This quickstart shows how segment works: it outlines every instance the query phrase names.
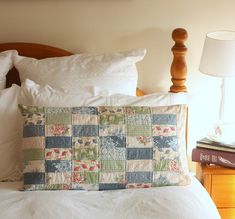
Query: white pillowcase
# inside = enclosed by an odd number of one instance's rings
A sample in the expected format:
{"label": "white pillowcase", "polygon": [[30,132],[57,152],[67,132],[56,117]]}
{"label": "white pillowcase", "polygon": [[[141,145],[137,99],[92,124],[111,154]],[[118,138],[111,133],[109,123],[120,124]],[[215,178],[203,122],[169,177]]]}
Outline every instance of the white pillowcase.
{"label": "white pillowcase", "polygon": [[8,51],[1,52],[0,55],[0,90],[5,88],[6,84],[6,76],[8,72],[13,66],[13,57],[18,54],[16,50],[6,50]]}
{"label": "white pillowcase", "polygon": [[26,105],[30,105],[51,107],[63,107],[86,106],[98,106],[102,105],[121,106],[129,105],[136,106],[166,106],[180,104],[188,104],[189,101],[189,97],[187,93],[155,93],[139,97],[119,94],[111,95],[112,96],[102,95],[94,96],[93,91],[87,88],[86,92],[81,93],[77,94],[72,94],[62,91],[54,89],[48,85],[43,86],[38,84],[28,79],[22,84],[19,99],[19,103]]}
{"label": "white pillowcase", "polygon": [[135,96],[136,92],[138,73],[136,67],[136,63],[144,58],[147,50],[143,49],[141,50],[135,50],[127,52],[104,54],[78,54],[69,56],[52,58],[48,58],[40,60],[19,56],[15,57],[14,64],[19,72],[21,81],[25,81],[27,78],[32,80],[39,84],[44,85],[48,84],[49,85],[56,89],[61,89],[69,93],[78,93],[82,91],[84,87],[91,86],[95,86],[102,90],[106,91],[110,94],[114,94],[118,93]]}
{"label": "white pillowcase", "polygon": [[18,114],[18,95],[20,88],[16,85],[14,85],[10,88],[0,91],[0,152],[1,156],[0,161],[0,181],[9,180],[14,181],[20,179],[20,155],[19,157],[20,152],[20,148],[18,122],[19,115]]}
{"label": "white pillowcase", "polygon": [[[26,79],[26,81],[22,83],[19,98],[19,102],[20,104],[29,105],[41,106],[64,107],[62,106],[68,107],[84,105],[90,103],[92,104],[94,99],[94,101],[102,99],[106,99],[99,95],[94,97],[94,92],[92,88],[88,87],[84,88],[83,93],[79,92],[78,94],[73,94],[65,92],[60,90],[56,90],[51,87],[48,85],[39,85],[32,81],[28,79]],[[103,103],[102,101],[101,104]]]}

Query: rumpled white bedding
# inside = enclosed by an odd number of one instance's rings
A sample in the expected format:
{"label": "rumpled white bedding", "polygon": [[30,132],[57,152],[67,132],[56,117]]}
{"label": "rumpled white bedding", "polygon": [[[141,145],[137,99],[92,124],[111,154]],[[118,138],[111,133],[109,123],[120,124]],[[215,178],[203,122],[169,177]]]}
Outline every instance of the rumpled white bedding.
{"label": "rumpled white bedding", "polygon": [[220,217],[214,204],[204,188],[195,178],[192,178],[192,183],[188,186],[178,186],[164,187],[145,189],[132,189],[112,191],[51,191],[39,191],[29,192],[18,191],[23,184],[19,182],[0,183],[0,218],[5,219],[79,219],[154,219],[219,219]]}

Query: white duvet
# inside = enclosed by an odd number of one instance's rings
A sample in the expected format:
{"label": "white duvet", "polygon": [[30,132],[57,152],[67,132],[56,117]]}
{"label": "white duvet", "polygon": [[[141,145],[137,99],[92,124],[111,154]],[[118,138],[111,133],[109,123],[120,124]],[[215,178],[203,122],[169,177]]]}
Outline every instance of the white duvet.
{"label": "white duvet", "polygon": [[75,219],[146,219],[219,219],[220,217],[214,204],[206,191],[194,177],[190,186],[180,186],[164,187],[145,189],[132,189],[112,191],[97,191],[93,192],[79,191],[40,191],[28,192],[18,191],[22,184],[21,182],[0,183],[0,219],[7,219]]}

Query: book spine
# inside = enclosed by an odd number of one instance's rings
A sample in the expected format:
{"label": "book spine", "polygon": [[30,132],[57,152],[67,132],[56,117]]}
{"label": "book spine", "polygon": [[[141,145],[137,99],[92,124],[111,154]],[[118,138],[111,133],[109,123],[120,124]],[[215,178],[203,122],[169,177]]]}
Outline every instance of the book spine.
{"label": "book spine", "polygon": [[197,147],[201,148],[205,148],[215,150],[222,151],[231,152],[235,153],[235,148],[228,147],[218,146],[210,144],[201,143],[197,142]]}
{"label": "book spine", "polygon": [[209,163],[227,167],[235,168],[235,154],[233,153],[226,152],[213,150],[200,148],[194,148],[192,152],[192,161],[204,163]]}

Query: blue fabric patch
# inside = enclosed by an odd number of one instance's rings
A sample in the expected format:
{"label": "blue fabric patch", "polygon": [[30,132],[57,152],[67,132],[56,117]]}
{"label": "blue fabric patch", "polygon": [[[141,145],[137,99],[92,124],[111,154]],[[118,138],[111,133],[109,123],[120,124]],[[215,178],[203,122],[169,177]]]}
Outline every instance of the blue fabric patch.
{"label": "blue fabric patch", "polygon": [[126,137],[122,136],[102,136],[104,137],[100,137],[101,141],[101,144],[104,145],[115,147],[126,147]]}
{"label": "blue fabric patch", "polygon": [[46,160],[45,166],[46,172],[53,172],[51,173],[58,172],[71,172],[71,161],[69,160]]}
{"label": "blue fabric patch", "polygon": [[26,137],[24,138],[28,137],[43,136],[45,135],[45,129],[44,125],[27,125],[29,126],[24,126],[23,131],[23,137]]}
{"label": "blue fabric patch", "polygon": [[72,113],[75,114],[87,114],[94,115],[98,115],[98,108],[96,107],[73,107],[72,109]]}
{"label": "blue fabric patch", "polygon": [[58,136],[48,136],[50,137],[46,137],[45,142],[46,140],[45,144],[46,143],[45,147],[48,148],[71,148],[72,146],[72,137]]}
{"label": "blue fabric patch", "polygon": [[156,125],[157,124],[162,125],[160,124],[165,125],[176,125],[177,123],[177,118],[175,114],[153,114],[151,115],[152,119],[152,125]]}
{"label": "blue fabric patch", "polygon": [[126,187],[126,185],[125,184],[111,183],[102,183],[100,184],[99,185],[99,190],[110,190],[125,189]]}
{"label": "blue fabric patch", "polygon": [[127,175],[127,179],[128,183],[151,183],[152,181],[153,176],[153,172],[128,172]]}
{"label": "blue fabric patch", "polygon": [[149,159],[153,159],[153,149],[151,148],[128,148],[127,151],[127,159],[130,160],[137,160],[146,159],[144,160]]}
{"label": "blue fabric patch", "polygon": [[41,172],[32,172],[30,173],[24,173],[24,185],[40,184],[45,184],[45,173]]}
{"label": "blue fabric patch", "polygon": [[162,136],[153,136],[153,138],[154,146],[158,148],[158,149],[167,148],[171,148],[175,151],[177,151],[178,147],[178,145],[177,136],[166,136],[168,137]]}
{"label": "blue fabric patch", "polygon": [[98,136],[98,125],[74,125],[73,128],[73,136],[85,136],[83,137],[87,136],[86,137],[94,136]]}
{"label": "blue fabric patch", "polygon": [[100,159],[105,160],[125,160],[126,158],[126,148],[122,147],[115,147],[107,145],[102,145],[101,143],[100,152]]}

